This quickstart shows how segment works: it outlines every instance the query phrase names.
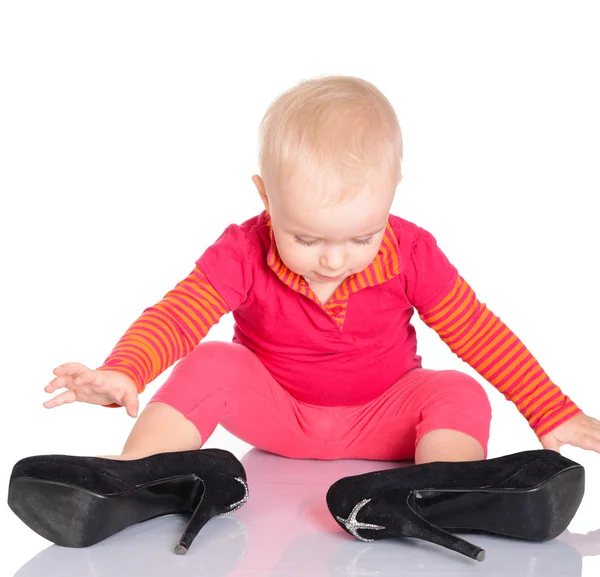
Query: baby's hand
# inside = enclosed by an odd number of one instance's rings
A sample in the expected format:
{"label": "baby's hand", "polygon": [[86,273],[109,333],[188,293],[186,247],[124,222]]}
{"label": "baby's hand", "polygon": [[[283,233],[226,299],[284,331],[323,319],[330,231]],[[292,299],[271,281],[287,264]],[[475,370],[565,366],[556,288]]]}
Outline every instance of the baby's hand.
{"label": "baby's hand", "polygon": [[46,392],[51,393],[61,388],[69,389],[61,393],[52,399],[44,403],[45,408],[52,408],[67,403],[78,401],[102,405],[117,404],[125,407],[130,417],[136,417],[139,406],[138,394],[136,385],[128,376],[116,371],[92,370],[82,364],[71,362],[59,366],[52,372],[57,376],[44,388]]}
{"label": "baby's hand", "polygon": [[556,428],[549,433],[540,437],[540,441],[544,448],[560,452],[559,449],[562,445],[567,444],[600,453],[600,421],[584,414],[585,413],[579,413]]}

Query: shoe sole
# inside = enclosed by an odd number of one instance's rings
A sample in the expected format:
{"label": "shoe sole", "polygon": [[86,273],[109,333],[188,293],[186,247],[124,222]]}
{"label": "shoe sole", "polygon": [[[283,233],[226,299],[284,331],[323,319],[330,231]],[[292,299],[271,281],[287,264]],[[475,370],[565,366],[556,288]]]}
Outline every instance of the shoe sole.
{"label": "shoe sole", "polygon": [[492,489],[474,492],[464,491],[415,491],[409,501],[410,506],[426,520],[449,532],[480,532],[534,541],[545,541],[556,537],[566,530],[578,509],[583,497],[585,485],[584,467],[578,466],[561,471],[532,489]]}
{"label": "shoe sole", "polygon": [[77,548],[90,546],[134,524],[160,516],[177,513],[191,513],[203,495],[204,485],[201,479],[192,474],[168,479],[126,492],[112,495],[99,494],[77,486],[29,477],[18,477],[12,480],[9,489],[8,504],[13,511],[24,523],[41,536],[58,545]]}

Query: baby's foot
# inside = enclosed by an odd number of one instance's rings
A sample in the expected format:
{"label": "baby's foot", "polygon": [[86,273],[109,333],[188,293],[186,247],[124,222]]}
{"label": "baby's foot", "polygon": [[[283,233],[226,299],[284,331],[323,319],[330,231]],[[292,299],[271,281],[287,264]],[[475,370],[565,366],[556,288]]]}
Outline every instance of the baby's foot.
{"label": "baby's foot", "polygon": [[128,456],[124,455],[100,455],[95,457],[105,459],[122,460],[126,460],[124,459]]}
{"label": "baby's foot", "polygon": [[137,452],[132,452],[119,455],[107,455],[97,456],[97,458],[111,459],[118,460],[129,460],[140,459],[149,456],[149,454],[144,454]]}

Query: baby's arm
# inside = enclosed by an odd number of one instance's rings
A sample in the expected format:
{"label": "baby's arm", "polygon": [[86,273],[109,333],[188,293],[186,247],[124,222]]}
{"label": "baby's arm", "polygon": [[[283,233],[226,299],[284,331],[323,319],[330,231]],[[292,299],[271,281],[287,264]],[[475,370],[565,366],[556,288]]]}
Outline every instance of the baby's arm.
{"label": "baby's arm", "polygon": [[251,249],[246,228],[233,224],[228,226],[215,243],[210,246],[197,261],[195,269],[157,304],[146,309],[121,338],[111,353],[98,370],[119,371],[131,378],[135,382],[139,392],[143,391],[146,385],[174,363],[191,352],[223,315],[236,309],[247,297],[253,283],[256,251]]}
{"label": "baby's arm", "polygon": [[191,350],[208,331],[229,309],[197,265],[194,270],[157,304],[145,310],[127,331],[103,365],[95,371],[80,363],[71,362],[60,365],[52,371],[56,376],[45,388],[46,393],[53,393],[60,389],[67,389],[43,404],[47,409],[78,401],[110,407],[125,407],[130,417],[136,417],[139,407],[138,395],[151,380]]}
{"label": "baby's arm", "polygon": [[457,271],[437,245],[435,238],[422,228],[414,238],[410,260],[406,267],[408,284],[407,293],[422,320],[437,333],[456,355],[471,366],[515,405],[539,437],[546,434],[582,411],[551,380],[534,357],[512,331],[482,303],[478,301],[473,290]]}
{"label": "baby's arm", "polygon": [[145,310],[121,338],[109,356],[98,370],[119,371],[131,378],[136,384],[138,392],[142,392],[146,385],[178,360],[192,351],[213,326],[227,313],[233,311],[245,301],[253,284],[256,251],[252,250],[245,228],[233,224],[228,226],[216,242],[209,247],[196,262],[196,266],[188,276],[180,282],[157,304]]}
{"label": "baby's arm", "polygon": [[158,303],[144,310],[142,314],[126,331],[103,364],[96,370],[118,371],[130,377],[136,384],[138,392],[142,392],[147,384],[196,347],[212,326],[219,322],[220,318],[230,311],[224,300],[216,291],[200,268],[196,266],[188,276],[180,282]]}
{"label": "baby's arm", "polygon": [[539,438],[582,411],[551,380],[534,357],[516,335],[477,298],[473,290],[459,274],[454,287],[443,300],[430,309],[419,311],[419,316],[429,327],[433,328],[456,355],[471,366],[509,400],[513,402]]}
{"label": "baby's arm", "polygon": [[188,276],[180,282],[157,304],[146,309],[121,338],[101,367],[94,371],[78,363],[65,363],[54,370],[56,377],[45,389],[48,394],[64,388],[68,389],[43,405],[49,408],[76,401],[81,401],[111,407],[125,406],[132,417],[137,416],[138,394],[161,373],[192,350],[223,315],[236,309],[247,298],[253,282],[257,251],[249,245],[246,228],[231,224],[214,244],[210,246],[196,262],[196,266]]}

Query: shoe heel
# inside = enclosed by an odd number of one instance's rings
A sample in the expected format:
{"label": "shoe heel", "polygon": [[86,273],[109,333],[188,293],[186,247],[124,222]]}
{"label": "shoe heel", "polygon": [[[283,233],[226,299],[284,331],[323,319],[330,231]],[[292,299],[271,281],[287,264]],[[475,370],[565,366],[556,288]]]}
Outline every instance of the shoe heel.
{"label": "shoe heel", "polygon": [[202,500],[193,513],[174,551],[177,555],[182,555],[186,553],[200,530],[210,519],[216,515],[214,508]]}
{"label": "shoe heel", "polygon": [[[215,485],[214,481],[205,482],[199,478],[190,501],[198,502],[179,541],[174,550],[176,554],[181,555],[185,554],[204,525],[215,516],[232,512],[241,507],[248,500],[248,489],[246,481],[240,477],[233,478],[229,477],[220,480],[220,486],[218,490],[210,491]],[[231,503],[231,494],[239,495],[241,499]],[[224,486],[227,482],[229,485],[226,490]],[[240,495],[240,490],[243,490],[243,495]]]}
{"label": "shoe heel", "polygon": [[404,536],[418,538],[436,544],[464,555],[474,560],[481,562],[485,560],[485,550],[442,529],[432,524],[415,512],[412,508],[408,507],[406,514],[409,528],[403,526],[403,532]]}

